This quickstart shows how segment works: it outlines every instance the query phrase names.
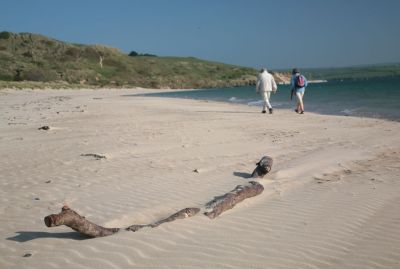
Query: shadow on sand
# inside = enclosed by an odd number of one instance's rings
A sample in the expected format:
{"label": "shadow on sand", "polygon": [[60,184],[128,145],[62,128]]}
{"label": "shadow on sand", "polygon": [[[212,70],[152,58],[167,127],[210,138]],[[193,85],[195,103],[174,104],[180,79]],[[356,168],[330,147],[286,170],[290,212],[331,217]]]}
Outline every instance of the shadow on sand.
{"label": "shadow on sand", "polygon": [[195,112],[202,113],[227,113],[240,114],[238,113],[245,114],[258,114],[261,112],[251,111],[197,111]]}
{"label": "shadow on sand", "polygon": [[77,232],[54,233],[44,232],[24,231],[15,232],[19,235],[7,238],[7,240],[9,240],[19,242],[25,242],[41,238],[58,238],[62,239],[83,240],[91,238],[86,236],[85,236]]}
{"label": "shadow on sand", "polygon": [[251,174],[249,173],[237,172],[233,172],[233,175],[239,177],[241,177],[247,179],[251,178]]}

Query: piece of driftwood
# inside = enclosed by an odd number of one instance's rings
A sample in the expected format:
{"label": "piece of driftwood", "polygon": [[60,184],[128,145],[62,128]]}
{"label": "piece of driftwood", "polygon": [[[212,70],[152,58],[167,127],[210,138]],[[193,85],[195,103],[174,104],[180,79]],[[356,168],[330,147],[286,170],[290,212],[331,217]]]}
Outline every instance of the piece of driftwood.
{"label": "piece of driftwood", "polygon": [[197,214],[200,210],[200,208],[185,208],[166,218],[150,224],[140,225],[131,225],[125,229],[131,231],[135,232],[142,228],[147,227],[153,228],[157,227],[163,223],[170,222],[174,221],[174,220],[186,218],[191,217]]}
{"label": "piece of driftwood", "polygon": [[[65,225],[80,233],[90,237],[99,237],[111,235],[121,230],[123,228],[106,228],[93,223],[85,219],[85,217],[81,216],[67,206],[64,206],[60,214],[53,214],[45,217],[44,221],[47,227],[51,227]],[[256,196],[262,193],[264,188],[261,184],[255,181],[251,181],[244,185],[239,185],[231,191],[223,195],[216,197],[205,205],[205,215],[212,219],[218,216],[225,211],[231,209],[237,204],[248,198]],[[125,230],[136,232],[140,229],[146,227],[153,228],[157,227],[163,223],[194,216],[202,209],[199,208],[185,208],[166,218],[150,224],[137,224],[129,226]],[[252,172],[252,177],[263,177],[271,170],[273,161],[272,158],[268,156],[264,156],[257,164],[256,169]],[[81,154],[81,156],[89,156],[98,159],[106,158],[105,156],[94,154]]]}
{"label": "piece of driftwood", "polygon": [[150,224],[134,224],[136,225],[132,225],[126,228],[127,231],[130,231],[135,232],[141,229],[142,228],[146,227],[150,227],[151,228]]}
{"label": "piece of driftwood", "polygon": [[[93,223],[87,220],[87,219],[71,209],[67,206],[64,206],[59,214],[53,214],[45,217],[44,221],[47,227],[53,227],[58,226],[65,225],[80,233],[85,235],[89,237],[101,237],[111,235],[121,230],[121,228],[106,228]],[[197,214],[200,210],[200,208],[185,208],[170,216],[166,218],[151,224],[141,225],[132,225],[124,229],[134,232],[144,227],[154,228],[165,222],[169,222],[173,221],[177,219],[181,219],[191,217]]]}
{"label": "piece of driftwood", "polygon": [[38,130],[48,130],[51,128],[48,126],[41,126],[43,127],[39,127]]}
{"label": "piece of driftwood", "polygon": [[234,207],[238,203],[248,198],[253,197],[262,193],[265,188],[259,183],[251,180],[248,184],[244,185],[239,185],[233,190],[221,196],[216,197],[211,201],[206,204],[206,210],[205,215],[212,219],[218,216],[225,211],[230,209]]}
{"label": "piece of driftwood", "polygon": [[67,206],[64,206],[59,214],[53,214],[45,217],[44,221],[47,227],[53,227],[58,226],[65,225],[80,233],[85,235],[89,237],[101,237],[111,235],[119,231],[119,228],[106,228],[95,224],[87,220],[87,219],[71,209]]}
{"label": "piece of driftwood", "polygon": [[96,159],[96,160],[105,159],[106,159],[106,156],[97,154],[90,153],[88,154],[81,154],[81,156],[88,157],[92,157]]}
{"label": "piece of driftwood", "polygon": [[191,217],[197,214],[200,210],[200,208],[185,208],[170,216],[166,218],[156,222],[152,224],[151,225],[152,228],[159,226],[160,224],[173,221],[177,219],[181,219]]}
{"label": "piece of driftwood", "polygon": [[253,172],[251,176],[253,178],[263,178],[266,174],[270,172],[272,168],[273,160],[271,157],[267,156],[263,156],[260,161],[255,165],[257,165]]}

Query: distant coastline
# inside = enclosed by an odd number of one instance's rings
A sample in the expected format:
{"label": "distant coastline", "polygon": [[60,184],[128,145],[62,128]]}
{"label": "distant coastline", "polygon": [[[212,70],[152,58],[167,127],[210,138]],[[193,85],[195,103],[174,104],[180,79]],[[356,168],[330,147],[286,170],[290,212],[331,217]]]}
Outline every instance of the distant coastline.
{"label": "distant coastline", "polygon": [[[308,80],[308,83],[326,83],[329,81],[327,80],[320,79],[318,80]],[[283,82],[278,82],[279,85],[289,85],[290,83],[290,81],[281,81]]]}

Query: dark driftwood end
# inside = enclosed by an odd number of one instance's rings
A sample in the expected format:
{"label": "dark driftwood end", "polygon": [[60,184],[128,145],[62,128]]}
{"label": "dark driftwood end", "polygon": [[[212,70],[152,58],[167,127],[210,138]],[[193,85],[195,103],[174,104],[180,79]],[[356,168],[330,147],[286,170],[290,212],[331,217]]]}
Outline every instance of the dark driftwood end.
{"label": "dark driftwood end", "polygon": [[119,231],[119,228],[106,228],[95,224],[85,219],[85,217],[81,216],[77,213],[66,206],[64,206],[59,214],[53,214],[45,217],[44,220],[46,227],[53,227],[58,226],[65,225],[80,233],[85,235],[89,237],[101,237],[111,235]]}
{"label": "dark driftwood end", "polygon": [[271,171],[273,163],[273,159],[271,157],[267,156],[263,156],[260,161],[255,165],[257,165],[253,172],[251,176],[253,178],[262,178]]}
{"label": "dark driftwood end", "polygon": [[51,128],[48,126],[41,126],[43,127],[39,127],[38,130],[48,130]]}
{"label": "dark driftwood end", "polygon": [[48,227],[52,227],[52,223],[54,223],[54,221],[52,219],[52,215],[48,215],[50,216],[46,216],[44,219],[45,225]]}

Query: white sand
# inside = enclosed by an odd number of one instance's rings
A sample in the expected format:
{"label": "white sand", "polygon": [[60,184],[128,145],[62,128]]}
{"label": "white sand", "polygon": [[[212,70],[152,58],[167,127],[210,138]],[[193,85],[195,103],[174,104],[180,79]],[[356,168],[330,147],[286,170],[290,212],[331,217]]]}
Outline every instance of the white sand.
{"label": "white sand", "polygon": [[[261,114],[258,107],[200,101],[128,96],[146,90],[125,90],[106,89],[102,90],[0,90],[0,268],[364,268],[400,268],[400,123],[373,119],[309,114],[300,115],[284,110],[278,110],[272,115]],[[261,195],[247,200],[213,220],[201,214],[194,217],[164,224],[154,229],[145,228],[135,233],[124,231],[108,237],[86,239],[66,226],[47,228],[42,219],[47,215],[59,212],[64,203],[95,223],[109,227],[122,227],[134,224],[146,224],[168,216],[185,207],[201,207],[215,196],[221,195],[246,182],[256,163],[264,154],[275,158],[272,172],[259,181],[266,189]],[[90,153],[105,155],[108,159],[98,160],[80,155]],[[48,131],[38,130],[43,124],[51,127]]]}

